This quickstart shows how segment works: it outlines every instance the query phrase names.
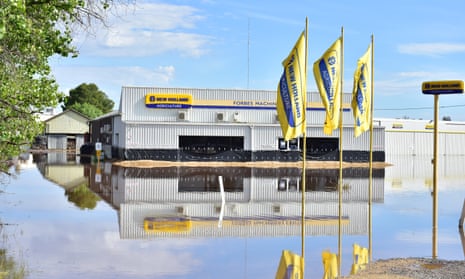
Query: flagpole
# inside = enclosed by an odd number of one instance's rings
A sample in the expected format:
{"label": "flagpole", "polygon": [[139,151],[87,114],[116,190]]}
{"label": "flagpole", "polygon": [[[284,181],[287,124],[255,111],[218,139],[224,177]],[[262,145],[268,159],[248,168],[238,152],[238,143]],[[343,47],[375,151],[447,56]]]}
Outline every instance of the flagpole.
{"label": "flagpole", "polygon": [[[301,189],[302,193],[301,216],[302,214],[301,227],[301,253],[303,262],[302,267],[302,278],[304,278],[305,262],[305,212],[306,212],[305,208],[306,198],[305,200],[306,184],[306,155],[307,151],[306,138],[306,131],[307,113],[306,109],[307,103],[307,94],[306,89],[303,93],[304,100],[303,105],[303,110],[305,115],[303,123],[304,127],[303,132],[303,139],[302,158],[303,156],[302,165],[302,183]],[[306,17],[305,28],[305,67],[304,65],[305,73],[305,79],[307,79],[307,72],[308,50],[308,17]]]}
{"label": "flagpole", "polygon": [[340,75],[341,73],[340,80],[340,96],[339,119],[339,207],[338,211],[339,215],[338,224],[338,273],[341,274],[341,268],[342,262],[341,263],[342,256],[341,258],[342,252],[342,185],[342,178],[343,180],[342,173],[343,151],[343,92],[344,92],[343,88],[343,84],[344,54],[344,30],[341,26],[341,52]]}
{"label": "flagpole", "polygon": [[371,91],[370,114],[370,129],[369,164],[369,260],[371,263],[372,257],[372,198],[373,176],[373,125],[374,103],[374,36],[372,33],[371,40]]}

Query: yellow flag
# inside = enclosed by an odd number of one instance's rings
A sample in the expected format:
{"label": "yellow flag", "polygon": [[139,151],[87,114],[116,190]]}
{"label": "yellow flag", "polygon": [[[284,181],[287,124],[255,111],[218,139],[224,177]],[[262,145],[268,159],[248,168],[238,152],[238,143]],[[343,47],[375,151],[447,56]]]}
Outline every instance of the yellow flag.
{"label": "yellow flag", "polygon": [[355,71],[354,76],[353,95],[351,104],[353,111],[354,118],[355,122],[354,127],[354,134],[356,138],[365,131],[369,130],[371,122],[371,89],[372,91],[371,84],[371,43],[367,51],[363,56],[358,59],[357,63],[357,67]]}
{"label": "yellow flag", "polygon": [[303,279],[302,274],[303,269],[304,265],[304,261],[302,257],[296,254],[295,254],[288,250],[283,250],[278,268],[275,277],[277,279]]}
{"label": "yellow flag", "polygon": [[341,38],[338,38],[324,54],[314,63],[313,68],[314,75],[322,100],[324,106],[326,110],[326,117],[324,125],[324,133],[330,135],[334,129],[337,129],[339,124],[340,107],[341,81],[341,62],[342,47]]}
{"label": "yellow flag", "polygon": [[282,130],[284,139],[288,140],[296,138],[305,133],[306,121],[306,73],[305,66],[306,60],[305,55],[306,49],[305,34],[303,32],[288,56],[282,63],[284,69],[277,88],[277,110],[278,116]]}

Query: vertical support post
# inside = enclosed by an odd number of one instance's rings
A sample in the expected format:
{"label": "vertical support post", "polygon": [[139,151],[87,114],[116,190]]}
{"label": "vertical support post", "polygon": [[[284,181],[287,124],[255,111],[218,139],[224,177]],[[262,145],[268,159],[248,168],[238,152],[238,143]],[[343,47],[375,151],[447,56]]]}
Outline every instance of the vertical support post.
{"label": "vertical support post", "polygon": [[369,238],[369,246],[368,244],[369,259],[368,259],[371,263],[372,259],[372,251],[373,247],[372,242],[372,201],[373,193],[372,195],[373,183],[373,125],[374,103],[374,34],[371,37],[371,86],[370,90],[371,92],[370,115],[370,129],[369,152],[369,189],[368,206],[369,212],[368,210]]}
{"label": "vertical support post", "polygon": [[434,94],[434,135],[433,158],[433,214],[432,237],[432,258],[435,259],[437,258],[437,244],[438,222],[438,189],[437,180],[438,172],[437,168],[438,164],[438,121],[439,99],[439,94]]}
{"label": "vertical support post", "polygon": [[459,228],[463,229],[464,222],[465,218],[465,200],[464,198],[464,202],[463,204],[461,216],[459,220]]}
{"label": "vertical support post", "polygon": [[461,240],[464,255],[465,257],[465,234],[463,228],[465,217],[465,198],[464,200],[464,204],[463,204],[461,216],[459,220],[459,232]]}
{"label": "vertical support post", "polygon": [[339,176],[338,199],[338,213],[339,217],[338,222],[338,274],[341,274],[342,258],[342,215],[343,205],[342,207],[343,200],[342,196],[343,180],[343,173],[342,169],[343,165],[343,105],[344,107],[343,98],[343,81],[344,77],[343,73],[344,65],[344,29],[345,28],[341,27],[341,60],[340,67],[341,71],[340,84],[341,91],[339,92],[340,96],[339,119]]}
{"label": "vertical support post", "polygon": [[[306,110],[307,106],[307,98],[306,85],[305,89],[302,93],[304,97],[304,104],[303,108],[305,116],[304,119],[303,145],[302,152],[302,178],[301,213],[301,249],[302,265],[301,270],[302,278],[305,278],[305,239],[306,235],[305,226],[306,200],[305,196],[306,192],[306,166],[307,144],[306,138],[307,130],[307,114]],[[308,19],[306,16],[305,27],[305,67],[304,69],[305,73],[305,79],[307,76],[308,52]]]}

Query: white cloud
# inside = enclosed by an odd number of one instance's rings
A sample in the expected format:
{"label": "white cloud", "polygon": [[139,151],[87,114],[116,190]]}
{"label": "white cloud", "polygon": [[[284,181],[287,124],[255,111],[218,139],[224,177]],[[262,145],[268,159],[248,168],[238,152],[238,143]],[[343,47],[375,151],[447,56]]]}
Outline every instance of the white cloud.
{"label": "white cloud", "polygon": [[[431,231],[425,231],[420,230],[418,231],[402,231],[395,234],[395,239],[410,244],[430,244],[432,236]],[[445,233],[441,233],[438,237],[440,244],[459,244],[459,238],[449,232]]]}
{"label": "white cloud", "polygon": [[80,52],[92,55],[109,56],[141,56],[154,55],[171,51],[176,51],[186,56],[198,57],[207,53],[208,43],[213,40],[210,36],[197,33],[195,31],[198,22],[204,20],[204,16],[201,15],[199,10],[189,6],[176,5],[153,3],[136,4],[133,8],[127,6],[124,14],[113,15],[108,19],[109,23],[109,27],[96,30],[94,36],[78,37],[75,39],[76,45],[80,46]]}
{"label": "white cloud", "polygon": [[[69,223],[46,224],[41,220],[23,225],[22,229],[26,232],[21,240],[27,245],[29,255],[36,259],[40,258],[40,262],[31,262],[28,268],[45,270],[48,278],[66,278],[65,274],[71,270],[79,270],[80,277],[98,274],[106,278],[117,273],[122,277],[144,277],[162,274],[184,277],[198,267],[206,264],[201,259],[195,256],[196,249],[204,244],[204,240],[182,239],[166,239],[162,241],[133,240],[122,241],[117,230],[107,230],[100,224],[94,228],[83,228],[78,225]],[[35,240],[44,235],[50,236],[40,242]],[[105,223],[105,227],[114,227],[110,223]],[[60,263],[59,268],[55,263]]]}
{"label": "white cloud", "polygon": [[60,81],[60,90],[67,94],[71,89],[76,87],[83,82],[88,83],[94,83],[112,99],[117,105],[120,97],[121,86],[159,86],[168,85],[175,78],[175,67],[171,65],[165,65],[152,68],[148,68],[137,66],[120,67],[106,66],[98,66],[92,67],[84,66],[55,66],[53,69],[55,77]]}
{"label": "white cloud", "polygon": [[465,52],[465,44],[438,43],[413,43],[411,44],[405,44],[397,46],[400,53],[416,55],[437,56],[453,53]]}
{"label": "white cloud", "polygon": [[394,72],[389,76],[385,76],[383,80],[377,80],[375,83],[375,88],[376,92],[382,95],[390,96],[407,94],[412,93],[416,93],[420,94],[421,90],[421,85],[424,81],[437,80],[451,80],[456,79],[460,80],[463,79],[464,73],[444,70],[442,68],[435,72],[427,71],[410,71]]}

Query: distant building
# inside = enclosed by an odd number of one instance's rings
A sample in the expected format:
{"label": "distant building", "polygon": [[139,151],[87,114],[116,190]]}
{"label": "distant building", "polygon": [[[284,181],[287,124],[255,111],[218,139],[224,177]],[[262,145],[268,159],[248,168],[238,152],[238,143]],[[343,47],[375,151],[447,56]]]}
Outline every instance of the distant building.
{"label": "distant building", "polygon": [[[127,160],[143,159],[169,161],[234,161],[238,162],[257,161],[272,161],[293,162],[302,160],[303,137],[288,141],[284,141],[276,110],[276,91],[231,89],[162,88],[152,87],[122,87],[119,110],[92,120],[90,126],[92,143],[101,142],[105,157]],[[325,120],[325,110],[322,106],[319,93],[307,92],[307,105],[306,156],[308,160],[339,161],[339,130],[335,130],[332,135],[323,134],[323,124]],[[350,105],[352,94],[343,94],[343,117],[344,121],[342,149],[344,161],[360,162],[369,160],[369,133],[365,133],[355,139],[353,130],[354,122]],[[374,132],[373,159],[382,163],[385,159],[384,127],[376,126]]]}
{"label": "distant building", "polygon": [[46,108],[40,113],[38,115],[40,121],[44,122],[50,118],[56,115],[57,113],[54,108],[49,107],[47,108]]}
{"label": "distant building", "polygon": [[66,110],[49,118],[44,121],[45,127],[44,135],[46,139],[47,149],[60,150],[67,150],[79,153],[80,148],[88,139],[90,118],[74,110]]}
{"label": "distant building", "polygon": [[[390,119],[380,118],[374,120],[374,125],[385,126],[386,156],[411,155],[423,156],[433,156],[434,132],[434,123],[430,120],[404,119]],[[465,126],[465,122],[449,121],[438,121],[438,155],[465,155]]]}

